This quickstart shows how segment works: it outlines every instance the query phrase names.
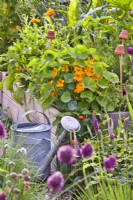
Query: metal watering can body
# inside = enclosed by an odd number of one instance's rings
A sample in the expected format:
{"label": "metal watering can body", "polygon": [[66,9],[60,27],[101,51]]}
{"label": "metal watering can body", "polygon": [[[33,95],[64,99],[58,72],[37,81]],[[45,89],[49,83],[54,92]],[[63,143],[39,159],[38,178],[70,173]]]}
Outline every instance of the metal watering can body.
{"label": "metal watering can body", "polygon": [[[32,170],[36,172],[37,176],[39,176],[39,172],[38,170],[41,166],[43,161],[48,154],[51,148],[51,126],[49,120],[45,114],[44,113],[40,113],[43,114],[47,121],[47,124],[40,123],[42,124],[36,123],[20,123],[23,118],[24,117],[28,114],[32,113],[33,112],[37,112],[39,111],[32,110],[23,114],[20,119],[19,118],[15,125],[12,126],[12,128],[14,132],[14,145],[15,147],[18,145],[25,148],[27,153],[26,154],[26,159],[30,166],[30,167],[34,169]],[[47,177],[50,173],[50,166],[40,175],[43,177]]]}

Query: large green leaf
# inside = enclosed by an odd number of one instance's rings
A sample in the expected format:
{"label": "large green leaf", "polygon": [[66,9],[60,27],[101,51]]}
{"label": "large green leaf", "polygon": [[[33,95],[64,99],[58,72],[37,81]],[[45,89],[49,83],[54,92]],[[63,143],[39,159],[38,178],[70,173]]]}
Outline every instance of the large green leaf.
{"label": "large green leaf", "polygon": [[69,100],[68,105],[69,110],[73,110],[71,111],[76,110],[77,110],[77,101],[70,101]]}
{"label": "large green leaf", "polygon": [[101,79],[97,81],[98,86],[103,89],[106,88],[108,88],[108,81],[104,79]]}
{"label": "large green leaf", "polygon": [[27,67],[30,67],[35,65],[38,59],[37,58],[34,58],[28,63]]}
{"label": "large green leaf", "polygon": [[65,74],[64,73],[64,78],[66,83],[70,83],[73,82],[73,74],[69,73]]}
{"label": "large green leaf", "polygon": [[44,102],[43,100],[42,106],[44,110],[47,109],[52,106],[53,101],[54,103],[55,97],[51,95],[46,99],[45,100]]}
{"label": "large green leaf", "polygon": [[71,96],[69,92],[67,90],[66,93],[65,91],[61,97],[61,101],[65,103],[69,102],[71,100]]}
{"label": "large green leaf", "polygon": [[96,85],[95,81],[90,78],[86,77],[87,78],[83,78],[83,83],[85,88],[87,88],[93,92],[97,91],[96,90]]}
{"label": "large green leaf", "polygon": [[118,83],[119,81],[119,80],[118,76],[114,73],[107,71],[106,71],[103,73],[103,77],[107,80],[113,83]]}
{"label": "large green leaf", "polygon": [[17,103],[20,103],[18,104],[23,105],[24,93],[26,89],[25,87],[20,87],[14,92],[13,97]]}
{"label": "large green leaf", "polygon": [[105,107],[107,104],[107,99],[103,97],[99,97],[101,96],[97,97],[96,98],[96,99],[100,106],[101,105],[103,107]]}
{"label": "large green leaf", "polygon": [[83,91],[82,93],[81,91],[80,97],[83,98],[89,98],[87,99],[92,100],[93,96],[93,93],[90,91]]}
{"label": "large green leaf", "polygon": [[12,93],[14,91],[13,86],[13,82],[14,84],[15,79],[14,75],[9,75],[7,76],[9,77],[5,78],[6,82],[6,89],[11,91]]}
{"label": "large green leaf", "polygon": [[70,2],[68,10],[68,27],[71,27],[77,23],[78,17],[79,12],[80,0],[70,0]]}
{"label": "large green leaf", "polygon": [[75,59],[79,59],[83,60],[88,58],[88,56],[92,51],[93,53],[93,49],[89,49],[91,50],[87,49],[87,47],[86,46],[79,44],[77,45],[73,48],[71,47],[67,47],[68,54],[70,55]]}
{"label": "large green leaf", "polygon": [[54,87],[50,84],[44,84],[40,91],[41,97],[39,100],[40,101],[45,101],[50,95],[50,94],[54,89]]}
{"label": "large green leaf", "polygon": [[80,112],[87,111],[89,106],[90,105],[86,102],[79,102],[78,105],[78,109]]}

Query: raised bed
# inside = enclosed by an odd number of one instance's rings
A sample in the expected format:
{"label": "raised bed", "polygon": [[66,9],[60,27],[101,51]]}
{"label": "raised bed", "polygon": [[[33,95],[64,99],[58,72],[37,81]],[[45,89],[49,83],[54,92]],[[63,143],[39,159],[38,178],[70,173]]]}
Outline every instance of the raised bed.
{"label": "raised bed", "polygon": [[[22,106],[17,103],[13,98],[13,96],[11,92],[6,89],[6,83],[4,82],[2,90],[0,96],[2,106],[4,110],[4,113],[8,115],[9,118],[15,123],[19,117],[20,118],[22,115],[22,114],[29,110],[36,110],[45,114],[46,114],[49,119],[51,124],[56,118],[56,114],[60,113],[59,112],[58,110],[52,107],[46,110],[43,110],[41,103],[39,103],[38,104],[37,99],[33,98],[35,99],[30,100],[30,96],[28,92],[25,92],[24,99],[24,105]],[[45,120],[42,114],[36,113],[32,113],[34,114],[30,114],[30,120],[32,120],[34,122],[44,123],[45,121]],[[52,133],[52,140],[56,139],[54,137],[56,132],[57,126],[53,126],[51,131]],[[2,72],[1,75],[1,79],[4,79],[6,75],[6,72]],[[21,121],[24,122],[28,122],[28,120],[26,117]]]}

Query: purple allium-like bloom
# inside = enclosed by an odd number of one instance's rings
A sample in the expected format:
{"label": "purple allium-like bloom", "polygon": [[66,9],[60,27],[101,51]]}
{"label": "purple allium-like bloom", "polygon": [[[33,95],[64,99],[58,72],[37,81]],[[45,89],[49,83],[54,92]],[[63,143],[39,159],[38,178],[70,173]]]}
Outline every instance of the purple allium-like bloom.
{"label": "purple allium-like bloom", "polygon": [[6,200],[6,193],[4,192],[0,192],[0,200]]}
{"label": "purple allium-like bloom", "polygon": [[89,142],[85,144],[81,149],[81,153],[83,157],[83,158],[87,158],[92,157],[94,149],[91,143],[89,143]]}
{"label": "purple allium-like bloom", "polygon": [[73,148],[69,145],[63,145],[65,146],[61,146],[58,151],[57,153],[57,157],[59,161],[65,164],[72,164],[75,160],[74,152]]}
{"label": "purple allium-like bloom", "polygon": [[115,168],[117,161],[115,156],[112,155],[104,159],[104,167],[107,172],[112,172],[116,169]]}
{"label": "purple allium-like bloom", "polygon": [[114,140],[114,133],[110,133],[110,139],[113,140]]}
{"label": "purple allium-like bloom", "polygon": [[63,176],[61,172],[58,171],[52,174],[52,175],[48,177],[47,182],[49,190],[51,190],[53,192],[60,192],[64,185],[64,180]]}
{"label": "purple allium-like bloom", "polygon": [[96,134],[98,134],[99,129],[99,125],[98,121],[96,117],[96,115],[97,114],[93,113],[93,123],[94,129]]}
{"label": "purple allium-like bloom", "polygon": [[1,121],[0,123],[0,139],[4,138],[6,136],[6,132],[4,126],[4,125]]}
{"label": "purple allium-like bloom", "polygon": [[128,47],[127,50],[127,54],[132,55],[133,55],[133,48],[132,47]]}

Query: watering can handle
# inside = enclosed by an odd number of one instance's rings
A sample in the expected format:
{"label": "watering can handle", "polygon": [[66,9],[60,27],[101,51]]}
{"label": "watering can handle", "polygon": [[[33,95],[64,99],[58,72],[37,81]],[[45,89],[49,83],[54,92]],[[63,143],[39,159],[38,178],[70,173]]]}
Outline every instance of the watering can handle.
{"label": "watering can handle", "polygon": [[16,130],[19,124],[24,117],[28,114],[35,112],[41,113],[43,116],[44,114],[44,116],[46,119],[48,124],[50,125],[50,122],[48,118],[44,113],[34,110],[30,110],[30,111],[25,112],[17,121],[14,127],[15,131]]}

